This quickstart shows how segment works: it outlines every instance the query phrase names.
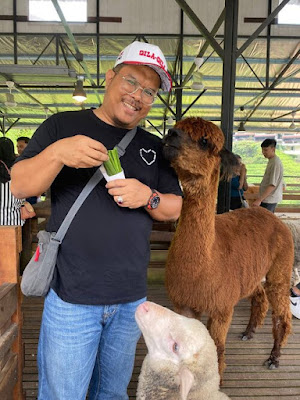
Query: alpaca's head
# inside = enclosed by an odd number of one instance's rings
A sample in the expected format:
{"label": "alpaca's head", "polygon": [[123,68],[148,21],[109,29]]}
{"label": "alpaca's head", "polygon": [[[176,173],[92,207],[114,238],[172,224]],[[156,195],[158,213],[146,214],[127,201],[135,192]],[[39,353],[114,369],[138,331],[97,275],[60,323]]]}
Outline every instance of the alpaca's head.
{"label": "alpaca's head", "polygon": [[192,117],[177,122],[175,126],[171,129],[163,140],[165,157],[170,161],[184,187],[197,184],[201,184],[202,188],[207,187],[212,184],[212,179],[217,180],[219,176],[220,167],[222,167],[222,175],[229,178],[233,172],[233,168],[238,165],[238,161],[233,153],[224,148],[224,136],[221,130],[214,124],[201,118]]}

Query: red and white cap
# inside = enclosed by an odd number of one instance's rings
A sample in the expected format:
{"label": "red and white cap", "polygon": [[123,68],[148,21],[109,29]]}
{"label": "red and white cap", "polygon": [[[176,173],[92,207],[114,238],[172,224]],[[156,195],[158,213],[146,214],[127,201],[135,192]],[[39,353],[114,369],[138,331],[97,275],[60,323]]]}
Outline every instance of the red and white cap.
{"label": "red and white cap", "polygon": [[167,71],[167,65],[166,60],[162,52],[158,46],[143,42],[135,41],[122,50],[120,53],[115,63],[115,67],[120,64],[146,65],[155,70],[160,77],[161,83],[161,87],[163,91],[171,91],[172,81],[171,77]]}

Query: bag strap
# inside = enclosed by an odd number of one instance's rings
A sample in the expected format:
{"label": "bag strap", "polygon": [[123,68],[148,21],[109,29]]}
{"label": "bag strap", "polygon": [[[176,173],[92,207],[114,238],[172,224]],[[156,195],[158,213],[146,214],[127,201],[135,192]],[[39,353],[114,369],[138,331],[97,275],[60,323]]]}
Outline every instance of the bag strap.
{"label": "bag strap", "polygon": [[5,166],[6,170],[9,175],[10,177],[11,175],[11,173],[9,169],[4,161],[0,160],[1,163]]}
{"label": "bag strap", "polygon": [[[61,243],[71,223],[79,209],[85,200],[91,192],[100,181],[103,177],[103,175],[99,168],[98,168],[81,192],[64,219],[61,225],[56,234],[52,239]],[[127,147],[134,137],[136,133],[137,127],[127,132],[123,139],[114,147],[117,149],[119,157],[124,156]]]}
{"label": "bag strap", "polygon": [[243,199],[241,194],[241,190],[238,189],[239,194],[241,202],[242,202]]}

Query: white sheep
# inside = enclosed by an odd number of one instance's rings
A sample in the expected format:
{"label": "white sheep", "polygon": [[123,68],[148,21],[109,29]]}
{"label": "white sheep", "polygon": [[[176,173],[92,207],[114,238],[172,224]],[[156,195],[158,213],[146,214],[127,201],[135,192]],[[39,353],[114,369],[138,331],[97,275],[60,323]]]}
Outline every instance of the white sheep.
{"label": "white sheep", "polygon": [[168,309],[151,302],[145,302],[138,307],[135,316],[137,322],[143,334],[148,349],[148,353],[143,362],[137,389],[137,400],[223,400],[230,398],[219,390],[220,377],[218,371],[218,365],[216,347],[205,326],[198,320],[181,316]]}

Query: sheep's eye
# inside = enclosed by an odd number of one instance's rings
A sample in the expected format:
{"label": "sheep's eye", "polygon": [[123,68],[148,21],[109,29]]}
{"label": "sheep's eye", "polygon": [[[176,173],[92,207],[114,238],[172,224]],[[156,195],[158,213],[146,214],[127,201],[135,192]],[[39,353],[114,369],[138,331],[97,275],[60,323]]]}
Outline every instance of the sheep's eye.
{"label": "sheep's eye", "polygon": [[174,341],[173,348],[173,352],[176,353],[177,353],[179,349],[179,345],[175,342]]}
{"label": "sheep's eye", "polygon": [[199,145],[201,149],[207,149],[208,145],[208,141],[205,137],[201,137],[198,142]]}

